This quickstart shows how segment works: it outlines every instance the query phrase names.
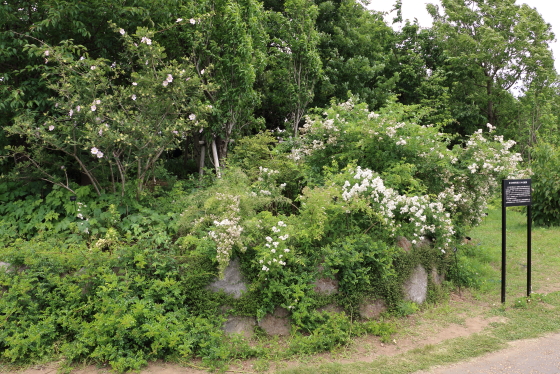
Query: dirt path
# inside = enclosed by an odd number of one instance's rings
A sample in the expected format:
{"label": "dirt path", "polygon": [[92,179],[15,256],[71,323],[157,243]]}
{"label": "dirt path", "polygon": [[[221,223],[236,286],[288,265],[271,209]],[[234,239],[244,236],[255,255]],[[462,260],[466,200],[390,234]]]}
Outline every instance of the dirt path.
{"label": "dirt path", "polygon": [[447,366],[434,368],[429,371],[421,371],[414,374],[468,374],[472,373],[483,374],[525,374],[529,373],[548,374],[555,374],[560,373],[560,333],[556,333],[541,338],[522,340],[510,342],[508,348],[479,357],[468,361]]}

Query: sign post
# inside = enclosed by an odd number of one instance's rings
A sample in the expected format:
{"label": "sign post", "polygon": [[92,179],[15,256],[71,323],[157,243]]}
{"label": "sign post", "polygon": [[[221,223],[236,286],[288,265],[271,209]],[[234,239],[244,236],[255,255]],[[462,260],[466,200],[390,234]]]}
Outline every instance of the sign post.
{"label": "sign post", "polygon": [[532,216],[531,205],[532,201],[531,192],[531,179],[519,179],[517,180],[502,180],[502,279],[501,302],[505,304],[506,286],[506,208],[509,206],[527,206],[527,296],[531,295],[531,230]]}

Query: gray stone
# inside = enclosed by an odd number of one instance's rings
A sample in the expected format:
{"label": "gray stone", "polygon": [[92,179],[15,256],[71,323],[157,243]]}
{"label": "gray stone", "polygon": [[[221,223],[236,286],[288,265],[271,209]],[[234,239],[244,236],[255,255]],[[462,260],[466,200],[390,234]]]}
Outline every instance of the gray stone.
{"label": "gray stone", "polygon": [[397,239],[396,245],[404,250],[406,251],[404,252],[410,252],[412,249],[412,244],[407,238],[403,236],[398,236]]}
{"label": "gray stone", "polygon": [[388,310],[385,301],[381,299],[366,299],[360,306],[359,311],[362,318],[370,320],[379,318],[381,314]]}
{"label": "gray stone", "polygon": [[255,318],[250,317],[234,316],[230,316],[224,324],[223,329],[227,334],[241,334],[247,338],[251,338],[253,334],[254,328],[256,326],[256,322]]}
{"label": "gray stone", "polygon": [[242,293],[246,291],[247,287],[241,272],[240,263],[238,258],[233,258],[230,262],[224,271],[224,275],[223,279],[217,279],[206,287],[214,292],[223,291],[237,299],[241,297]]}
{"label": "gray stone", "polygon": [[314,291],[316,292],[325,295],[330,295],[334,294],[338,292],[338,280],[334,279],[326,278],[320,278],[315,281],[314,286],[315,284]]}
{"label": "gray stone", "polygon": [[257,324],[269,335],[290,335],[290,323],[287,317],[288,317],[289,312],[286,308],[277,307],[273,314],[268,314]]}
{"label": "gray stone", "polygon": [[415,302],[419,304],[423,303],[426,299],[428,286],[428,275],[426,271],[422,265],[418,265],[414,270],[409,279],[404,283],[404,287],[405,299],[409,301]]}

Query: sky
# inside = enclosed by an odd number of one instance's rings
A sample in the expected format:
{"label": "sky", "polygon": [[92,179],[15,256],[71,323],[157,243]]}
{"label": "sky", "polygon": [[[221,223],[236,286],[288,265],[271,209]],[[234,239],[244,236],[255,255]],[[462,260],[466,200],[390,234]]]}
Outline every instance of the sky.
{"label": "sky", "polygon": [[[551,24],[553,33],[555,34],[556,39],[560,39],[560,1],[556,0],[517,0],[515,4],[520,4],[525,3],[539,12],[547,23]],[[426,12],[426,3],[440,4],[440,0],[402,0],[402,15],[404,20],[408,19],[412,21],[417,18],[421,26],[427,27],[431,27],[431,16]],[[370,4],[369,9],[388,12],[392,9],[396,1],[394,0],[370,0]],[[550,44],[555,58],[555,66],[557,71],[560,72],[560,45],[556,42]],[[388,15],[385,18],[391,25],[394,15]]]}

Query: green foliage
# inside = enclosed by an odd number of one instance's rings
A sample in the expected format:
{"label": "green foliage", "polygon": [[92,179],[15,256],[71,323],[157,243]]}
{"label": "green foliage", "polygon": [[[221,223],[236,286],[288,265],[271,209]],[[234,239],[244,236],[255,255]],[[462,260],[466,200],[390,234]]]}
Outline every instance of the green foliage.
{"label": "green foliage", "polygon": [[384,279],[395,276],[393,265],[394,253],[394,249],[389,247],[382,241],[375,241],[370,235],[346,236],[323,248],[324,260],[325,266],[335,274],[340,283],[339,288],[341,292],[348,294],[364,292],[381,279],[381,283]]}
{"label": "green foliage", "polygon": [[531,169],[533,173],[532,178],[532,186],[533,190],[532,197],[532,217],[535,224],[545,226],[560,225],[560,198],[559,194],[560,188],[560,174],[557,167],[560,163],[560,153],[555,145],[546,143],[541,143],[533,149],[532,156]]}
{"label": "green foliage", "polygon": [[456,252],[450,255],[449,261],[451,262],[448,274],[448,279],[458,286],[461,286],[476,289],[484,289],[491,285],[491,280],[496,279],[496,273],[490,264],[490,256],[487,248],[481,246],[461,245]]}
{"label": "green foliage", "polygon": [[222,321],[209,310],[193,313],[192,292],[200,293],[202,289],[186,286],[198,277],[209,279],[202,269],[185,274],[190,267],[156,251],[152,247],[140,245],[120,248],[112,254],[88,250],[82,246],[72,246],[49,251],[51,243],[18,242],[3,250],[2,257],[12,265],[5,271],[0,271],[3,294],[0,303],[3,315],[1,333],[2,358],[14,362],[40,358],[54,354],[64,356],[69,362],[90,359],[109,363],[117,372],[138,369],[149,361],[159,358],[200,356],[212,366],[228,360],[232,355],[220,329]]}
{"label": "green foliage", "polygon": [[360,323],[352,323],[347,316],[342,313],[315,312],[314,317],[319,327],[308,335],[296,335],[292,341],[289,348],[290,353],[300,355],[306,355],[330,350],[350,343],[352,337],[367,334],[379,336],[383,342],[389,341],[389,336],[395,332],[394,326],[388,323],[372,321]]}

